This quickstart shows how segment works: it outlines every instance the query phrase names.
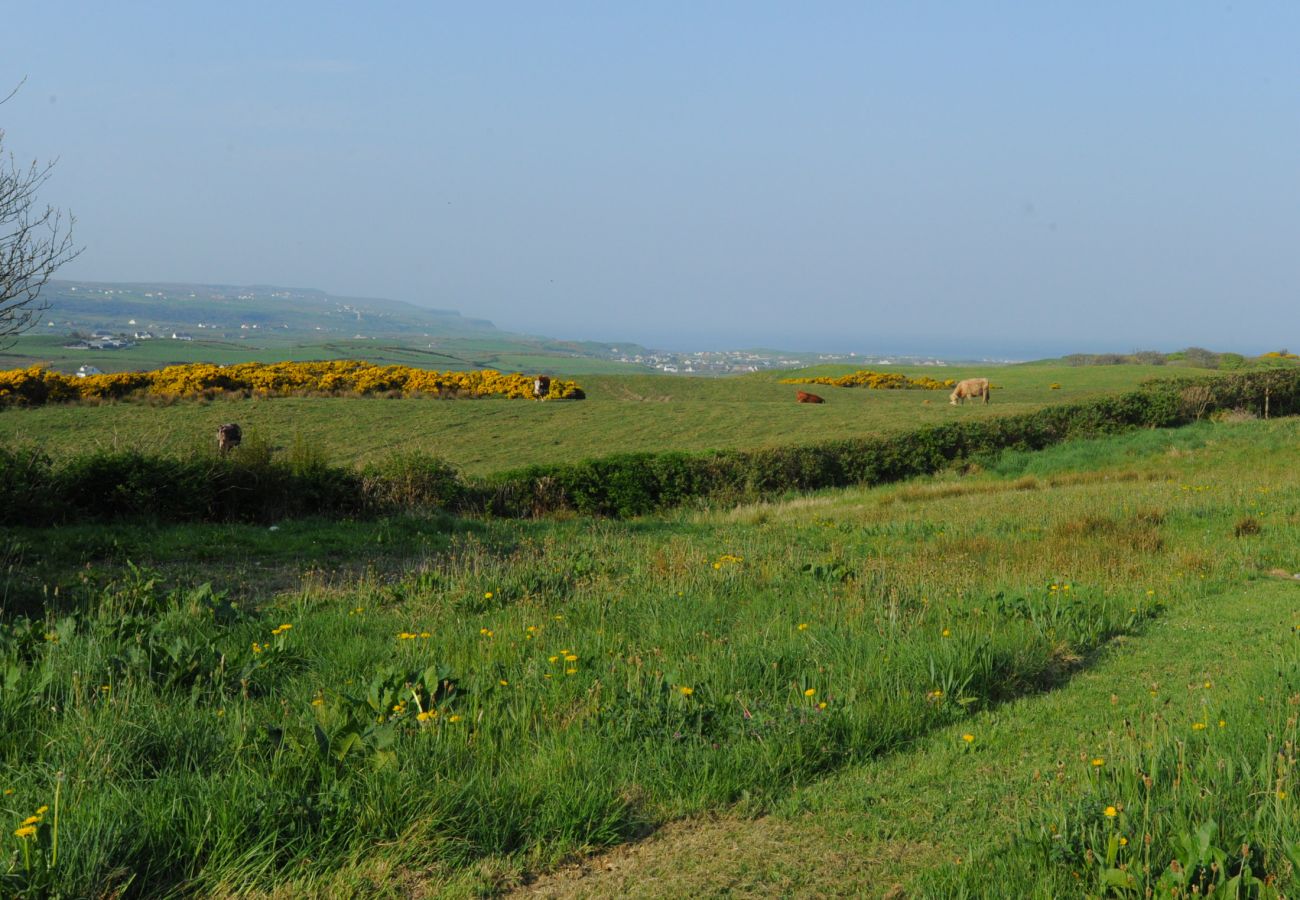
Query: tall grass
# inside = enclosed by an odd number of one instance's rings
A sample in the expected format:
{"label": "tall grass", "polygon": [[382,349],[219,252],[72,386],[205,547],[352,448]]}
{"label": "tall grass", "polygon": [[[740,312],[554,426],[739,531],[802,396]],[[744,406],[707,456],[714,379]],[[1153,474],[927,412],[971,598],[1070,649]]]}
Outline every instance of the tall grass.
{"label": "tall grass", "polygon": [[[450,873],[498,855],[541,866],[577,849],[619,842],[673,816],[734,806],[761,811],[799,785],[878,754],[903,752],[924,733],[1070,677],[1111,637],[1147,628],[1162,606],[1233,583],[1243,568],[1270,566],[1295,542],[1287,498],[1254,490],[1286,470],[1244,437],[1253,426],[1230,426],[1192,481],[1162,477],[938,497],[923,503],[887,503],[890,491],[831,495],[738,513],[694,513],[642,521],[492,522],[421,561],[400,555],[358,577],[298,578],[289,590],[234,591],[222,566],[104,566],[97,555],[53,582],[45,616],[7,616],[0,630],[0,791],[10,865],[5,890],[83,896],[238,890],[308,883],[374,855]],[[12,833],[60,790],[59,849]],[[1188,462],[1152,446],[1136,457],[1118,450],[1111,463],[1159,472]],[[1257,536],[1231,536],[1244,510],[1261,521]],[[1295,428],[1258,426],[1284,442]],[[55,532],[29,531],[22,541],[53,540]],[[188,526],[196,545],[209,532]],[[256,529],[264,544],[280,533]]]}

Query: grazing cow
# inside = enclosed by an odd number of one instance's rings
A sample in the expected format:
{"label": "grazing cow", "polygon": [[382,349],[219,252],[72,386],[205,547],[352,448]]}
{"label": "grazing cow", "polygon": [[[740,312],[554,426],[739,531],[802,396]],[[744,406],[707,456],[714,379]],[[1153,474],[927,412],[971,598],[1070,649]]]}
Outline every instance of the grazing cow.
{"label": "grazing cow", "polygon": [[988,378],[975,378],[959,381],[950,395],[950,405],[958,405],[959,401],[963,404],[965,399],[982,399],[985,404],[989,403],[990,397],[990,384]]}
{"label": "grazing cow", "polygon": [[796,390],[796,399],[798,403],[809,403],[820,404],[825,402],[823,398],[817,395],[805,392],[801,390]]}
{"label": "grazing cow", "polygon": [[545,398],[549,393],[551,379],[547,376],[543,375],[538,375],[534,382],[533,389],[533,394],[535,398],[540,399]]}
{"label": "grazing cow", "polygon": [[234,423],[221,424],[217,430],[217,443],[219,452],[224,454],[239,446],[242,440],[242,432],[240,426]]}

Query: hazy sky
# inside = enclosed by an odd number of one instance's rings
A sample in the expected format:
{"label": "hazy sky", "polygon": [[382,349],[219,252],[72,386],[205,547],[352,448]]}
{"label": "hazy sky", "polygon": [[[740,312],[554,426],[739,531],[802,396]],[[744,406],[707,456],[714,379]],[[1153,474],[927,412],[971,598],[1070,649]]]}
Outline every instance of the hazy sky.
{"label": "hazy sky", "polygon": [[599,3],[54,2],[6,5],[0,84],[28,83],[0,112],[6,147],[20,158],[61,158],[42,199],[74,210],[86,253],[60,273],[67,278],[276,284],[406,300],[488,318],[508,330],[685,348],[758,345],[839,350],[1031,355],[1038,351],[1172,349],[1192,344],[1249,351],[1300,347],[1300,3],[1093,2]]}

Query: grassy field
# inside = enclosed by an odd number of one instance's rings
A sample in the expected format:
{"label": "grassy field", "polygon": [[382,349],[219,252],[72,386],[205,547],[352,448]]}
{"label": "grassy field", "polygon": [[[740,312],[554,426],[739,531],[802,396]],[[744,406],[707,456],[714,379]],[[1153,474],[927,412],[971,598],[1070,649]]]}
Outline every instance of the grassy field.
{"label": "grassy field", "polygon": [[[534,463],[561,462],[626,451],[738,449],[806,443],[841,437],[869,436],[964,418],[1022,412],[1050,404],[1133,388],[1147,377],[1205,374],[1199,370],[1133,366],[1079,367],[1025,365],[992,369],[910,368],[897,371],[955,378],[988,373],[996,387],[991,405],[949,406],[946,391],[884,391],[814,386],[828,402],[821,406],[794,404],[795,386],[778,383],[789,372],[720,379],[649,375],[578,375],[589,399],[580,402],[538,403],[520,401],[345,398],[185,401],[162,407],[139,403],[0,410],[0,443],[37,443],[56,456],[99,448],[163,450],[169,452],[210,451],[218,423],[240,422],[246,437],[286,448],[299,438],[320,449],[329,462],[371,462],[401,450],[419,450],[440,455],[471,475]],[[843,374],[845,366],[806,370],[810,374]]]}
{"label": "grassy field", "polygon": [[[1173,886],[1179,871],[1224,889],[1229,877],[1272,879],[1260,892],[1293,891],[1300,814],[1293,802],[1298,584],[1269,574],[1300,572],[1300,480],[1292,460],[1300,423],[1283,419],[1141,432],[1000,458],[980,472],[751,506],[633,520],[504,522],[405,517],[369,523],[285,522],[276,527],[220,526],[9,529],[0,543],[0,787],[10,872],[0,891],[77,895],[465,896],[522,889],[550,895],[810,894],[961,896],[1069,896]],[[546,415],[724,403],[728,387],[753,398],[757,419],[792,389],[759,379],[706,383],[620,379],[603,401],[519,406]],[[797,416],[900,402],[895,414],[983,415],[1107,386],[1068,384],[1066,371],[1003,371],[994,380],[1007,385],[989,409],[921,408],[919,395],[830,394],[825,410],[787,406]],[[635,840],[655,837],[589,863],[562,865],[573,854]],[[398,409],[488,407],[492,404],[342,401]],[[181,414],[203,406],[121,406],[79,410]],[[8,422],[63,409],[0,415]]]}

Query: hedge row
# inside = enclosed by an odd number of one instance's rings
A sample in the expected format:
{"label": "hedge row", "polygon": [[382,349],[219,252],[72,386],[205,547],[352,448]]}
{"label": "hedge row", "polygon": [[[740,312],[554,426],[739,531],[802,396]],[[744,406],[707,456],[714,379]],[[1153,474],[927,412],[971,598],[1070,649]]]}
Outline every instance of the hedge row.
{"label": "hedge row", "polygon": [[293,463],[255,456],[172,458],[129,452],[92,454],[57,465],[39,450],[0,449],[0,524],[41,524],[144,516],[166,521],[266,521],[308,515],[352,517],[423,507],[510,517],[537,516],[564,510],[600,516],[632,516],[677,506],[692,500],[739,501],[795,491],[884,483],[933,472],[973,455],[1006,449],[1035,450],[1069,439],[1148,427],[1174,427],[1221,410],[1243,409],[1262,415],[1300,414],[1300,370],[1272,370],[1218,378],[1154,381],[1133,392],[1011,416],[965,420],[882,437],[748,451],[678,452],[625,454],[570,464],[535,466],[480,479],[461,479],[446,462],[423,455],[404,455],[363,469],[333,467],[309,458]]}
{"label": "hedge row", "polygon": [[[380,366],[355,359],[311,362],[245,363],[222,365],[199,363],[176,365],[148,371],[72,376],[37,365],[22,369],[0,371],[0,407],[143,397],[193,397],[211,393],[238,392],[262,396],[292,396],[360,394],[364,396],[380,394],[473,397],[499,396],[534,400],[534,378],[518,373],[506,374],[493,370],[440,372],[399,365]],[[547,399],[583,399],[585,395],[575,382],[550,378]]]}

